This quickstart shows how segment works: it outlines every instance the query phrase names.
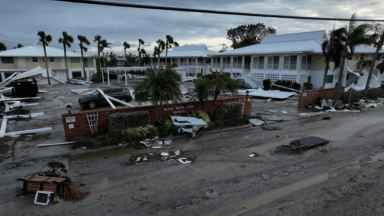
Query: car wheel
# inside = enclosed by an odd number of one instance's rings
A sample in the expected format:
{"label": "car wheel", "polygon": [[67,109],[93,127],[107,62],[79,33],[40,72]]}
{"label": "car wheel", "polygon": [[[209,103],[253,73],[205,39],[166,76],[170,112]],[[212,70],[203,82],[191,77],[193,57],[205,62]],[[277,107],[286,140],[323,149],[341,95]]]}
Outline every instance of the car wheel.
{"label": "car wheel", "polygon": [[93,102],[90,102],[88,106],[89,106],[90,109],[92,109],[96,108],[96,103],[92,101]]}

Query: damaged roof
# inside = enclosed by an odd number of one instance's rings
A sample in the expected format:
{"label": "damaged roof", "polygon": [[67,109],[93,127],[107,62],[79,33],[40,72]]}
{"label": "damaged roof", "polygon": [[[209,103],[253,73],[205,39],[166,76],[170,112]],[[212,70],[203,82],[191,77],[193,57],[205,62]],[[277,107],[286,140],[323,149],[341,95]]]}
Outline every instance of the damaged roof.
{"label": "damaged roof", "polygon": [[[44,52],[44,48],[38,40],[34,45],[31,46],[27,46],[19,48],[13,49],[8,49],[10,50],[0,52],[0,57],[45,57]],[[46,46],[46,50],[48,58],[49,57],[64,57],[64,50],[62,49],[57,48],[48,46]],[[78,53],[66,51],[67,57],[81,57],[81,53]],[[91,56],[85,55],[83,56],[86,58]]]}
{"label": "damaged roof", "polygon": [[[212,51],[208,50],[206,46],[204,45],[202,46],[182,46],[174,47],[173,50],[168,52],[167,57],[173,58],[176,57],[197,57],[195,58],[203,57],[207,57],[213,55],[215,55],[217,52]],[[162,57],[166,57],[166,53],[164,52],[159,56]]]}

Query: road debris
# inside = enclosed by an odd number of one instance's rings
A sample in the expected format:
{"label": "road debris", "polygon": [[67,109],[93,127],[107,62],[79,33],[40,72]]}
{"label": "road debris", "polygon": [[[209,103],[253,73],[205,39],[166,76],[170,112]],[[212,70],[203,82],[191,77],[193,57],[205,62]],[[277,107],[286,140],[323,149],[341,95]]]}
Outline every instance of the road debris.
{"label": "road debris", "polygon": [[290,144],[281,145],[276,147],[275,152],[274,150],[275,153],[292,155],[293,154],[300,154],[311,148],[330,143],[328,142],[330,141],[317,137],[312,136],[305,138],[291,141]]}
{"label": "road debris", "polygon": [[187,164],[191,164],[192,162],[186,158],[179,158],[178,161],[184,165]]}

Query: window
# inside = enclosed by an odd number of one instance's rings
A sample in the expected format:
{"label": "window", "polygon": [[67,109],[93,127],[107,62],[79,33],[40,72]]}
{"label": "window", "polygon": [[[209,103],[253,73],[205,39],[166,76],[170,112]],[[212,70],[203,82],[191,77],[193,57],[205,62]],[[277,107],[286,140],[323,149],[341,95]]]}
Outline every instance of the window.
{"label": "window", "polygon": [[75,78],[81,78],[81,71],[73,71],[72,73],[72,77]]}
{"label": "window", "polygon": [[231,62],[230,57],[223,57],[223,66],[226,68],[230,68],[230,60]]}
{"label": "window", "polygon": [[268,56],[268,60],[267,58],[268,62],[267,69],[279,69],[279,57],[281,56]]}
{"label": "window", "polygon": [[363,59],[364,58],[364,54],[363,52],[360,56],[360,59]]}
{"label": "window", "polygon": [[381,54],[378,54],[377,57],[376,61],[379,61],[381,56]]}
{"label": "window", "polygon": [[302,55],[301,70],[311,70],[312,68],[312,55],[304,55],[303,57]]}
{"label": "window", "polygon": [[80,62],[80,58],[70,58],[70,63],[75,64],[81,63]]}
{"label": "window", "polygon": [[352,60],[353,58],[353,56],[352,55],[348,55],[347,59],[348,57],[348,60]]}
{"label": "window", "polygon": [[14,64],[14,58],[12,57],[1,57],[1,60],[2,64]]}
{"label": "window", "polygon": [[333,83],[333,77],[335,76],[331,75],[327,75],[326,78],[325,83]]}
{"label": "window", "polygon": [[54,57],[49,57],[49,62],[55,62],[55,61]]}
{"label": "window", "polygon": [[32,62],[38,62],[38,57],[32,57]]}
{"label": "window", "polygon": [[236,56],[238,57],[233,57],[233,68],[242,68],[242,57],[240,56]]}

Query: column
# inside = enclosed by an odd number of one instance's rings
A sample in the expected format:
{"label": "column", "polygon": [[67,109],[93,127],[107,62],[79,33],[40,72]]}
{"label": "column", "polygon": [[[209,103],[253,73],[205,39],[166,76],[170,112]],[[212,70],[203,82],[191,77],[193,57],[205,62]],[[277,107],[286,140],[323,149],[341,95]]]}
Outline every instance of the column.
{"label": "column", "polygon": [[3,82],[5,79],[5,73],[3,72],[1,72],[1,78]]}
{"label": "column", "polygon": [[126,69],[125,72],[125,83],[127,86],[127,78]]}

